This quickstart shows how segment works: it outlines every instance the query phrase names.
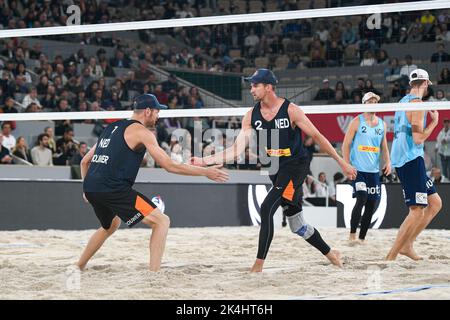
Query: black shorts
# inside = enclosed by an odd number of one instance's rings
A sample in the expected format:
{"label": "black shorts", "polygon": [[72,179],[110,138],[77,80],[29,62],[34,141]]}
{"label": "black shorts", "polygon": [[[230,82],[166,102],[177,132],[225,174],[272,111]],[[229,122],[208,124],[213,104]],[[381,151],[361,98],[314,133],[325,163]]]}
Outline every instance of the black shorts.
{"label": "black shorts", "polygon": [[297,207],[301,207],[303,191],[302,189],[302,185],[305,179],[309,172],[309,168],[310,164],[309,160],[305,158],[306,159],[295,160],[285,164],[278,170],[277,174],[269,176],[273,184],[273,188],[283,190],[282,197],[281,205],[289,205]]}
{"label": "black shorts", "polygon": [[104,229],[109,229],[115,216],[119,216],[121,220],[125,222],[130,227],[132,227],[138,223],[153,211],[157,207],[153,202],[143,195],[132,189],[130,191],[122,192],[85,192],[85,195],[91,205],[94,209],[96,215]]}

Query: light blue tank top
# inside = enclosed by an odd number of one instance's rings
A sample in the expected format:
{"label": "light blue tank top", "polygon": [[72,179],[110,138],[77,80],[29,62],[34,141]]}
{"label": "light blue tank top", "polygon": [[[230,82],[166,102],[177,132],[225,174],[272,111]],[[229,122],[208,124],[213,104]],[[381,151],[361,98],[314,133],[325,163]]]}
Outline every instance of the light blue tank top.
{"label": "light blue tank top", "polygon": [[[392,166],[396,168],[402,167],[404,164],[424,155],[424,144],[415,144],[412,134],[412,127],[406,115],[406,111],[397,111],[395,115],[394,134],[394,138],[391,150],[391,158]],[[409,94],[400,100],[401,103],[410,101],[419,98],[413,95]],[[426,126],[426,112],[424,118],[424,129]]]}
{"label": "light blue tank top", "polygon": [[366,122],[362,113],[359,117],[360,124],[355,135],[351,146],[350,157],[351,164],[360,172],[375,173],[379,173],[381,147],[384,136],[384,121],[378,117],[378,124],[374,127],[370,127]]}

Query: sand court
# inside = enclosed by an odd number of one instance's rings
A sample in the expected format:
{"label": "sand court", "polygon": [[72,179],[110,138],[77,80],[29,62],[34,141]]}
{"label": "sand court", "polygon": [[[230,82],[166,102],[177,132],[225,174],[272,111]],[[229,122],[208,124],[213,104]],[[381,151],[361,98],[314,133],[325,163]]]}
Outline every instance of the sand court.
{"label": "sand court", "polygon": [[276,230],[264,273],[250,275],[249,270],[255,257],[259,229],[255,227],[216,227],[211,228],[176,228],[170,229],[161,272],[155,273],[147,272],[149,255],[148,251],[149,229],[119,230],[105,244],[89,263],[87,270],[80,274],[71,266],[78,258],[92,231],[61,231],[57,230],[0,232],[0,299],[218,299],[450,299],[450,230],[427,230],[417,239],[416,250],[425,260],[415,262],[401,255],[396,262],[387,262],[383,260],[398,230],[369,230],[366,245],[350,245],[347,240],[348,231],[344,229],[321,228],[322,235],[333,247],[341,251],[345,265],[343,269],[334,268],[319,252],[285,228]]}

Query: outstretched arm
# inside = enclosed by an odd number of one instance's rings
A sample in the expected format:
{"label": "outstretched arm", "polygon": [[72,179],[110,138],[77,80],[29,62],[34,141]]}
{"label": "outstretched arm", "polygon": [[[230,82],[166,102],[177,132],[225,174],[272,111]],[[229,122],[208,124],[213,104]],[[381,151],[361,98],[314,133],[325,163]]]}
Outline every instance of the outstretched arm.
{"label": "outstretched arm", "polygon": [[228,175],[229,174],[218,168],[221,166],[216,166],[209,168],[203,168],[185,164],[174,161],[169,157],[163,149],[159,147],[157,140],[154,134],[145,128],[140,126],[136,130],[135,134],[139,140],[143,143],[151,156],[155,161],[160,166],[167,171],[176,174],[195,176],[205,176],[217,182],[224,182],[228,180]]}
{"label": "outstretched arm", "polygon": [[243,118],[242,123],[242,127],[233,145],[226,149],[213,155],[202,158],[193,157],[191,160],[193,164],[201,166],[205,166],[213,164],[218,164],[227,163],[232,160],[234,160],[245,151],[246,146],[248,145],[252,130],[251,123],[251,109]]}
{"label": "outstretched arm", "polygon": [[305,114],[302,109],[294,104],[291,104],[288,110],[289,116],[292,122],[313,139],[320,147],[324,151],[337,161],[344,173],[348,178],[352,180],[356,178],[356,169],[354,168],[341,157],[338,154],[331,144],[318,130],[308,118]]}

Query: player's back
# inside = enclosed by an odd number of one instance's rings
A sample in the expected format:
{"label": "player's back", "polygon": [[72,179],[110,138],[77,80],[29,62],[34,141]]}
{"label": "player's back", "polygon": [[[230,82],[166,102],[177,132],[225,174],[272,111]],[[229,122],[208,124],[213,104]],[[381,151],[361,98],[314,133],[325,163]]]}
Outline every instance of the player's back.
{"label": "player's back", "polygon": [[[397,168],[402,166],[406,163],[424,155],[424,144],[415,144],[412,133],[412,126],[409,120],[408,120],[406,111],[398,111],[395,113],[394,132],[394,138],[391,150],[391,156],[392,166]],[[406,103],[414,100],[421,99],[413,95],[408,94],[399,101],[401,103]],[[424,118],[424,128],[426,125],[426,115]]]}
{"label": "player's back", "polygon": [[99,138],[97,144],[96,149],[90,164],[89,169],[83,183],[83,188],[85,192],[121,192],[129,190],[134,183],[145,153],[145,147],[138,151],[132,150],[127,144],[124,137],[124,132],[128,126],[135,123],[139,123],[138,121],[125,119],[113,123],[106,127]]}

